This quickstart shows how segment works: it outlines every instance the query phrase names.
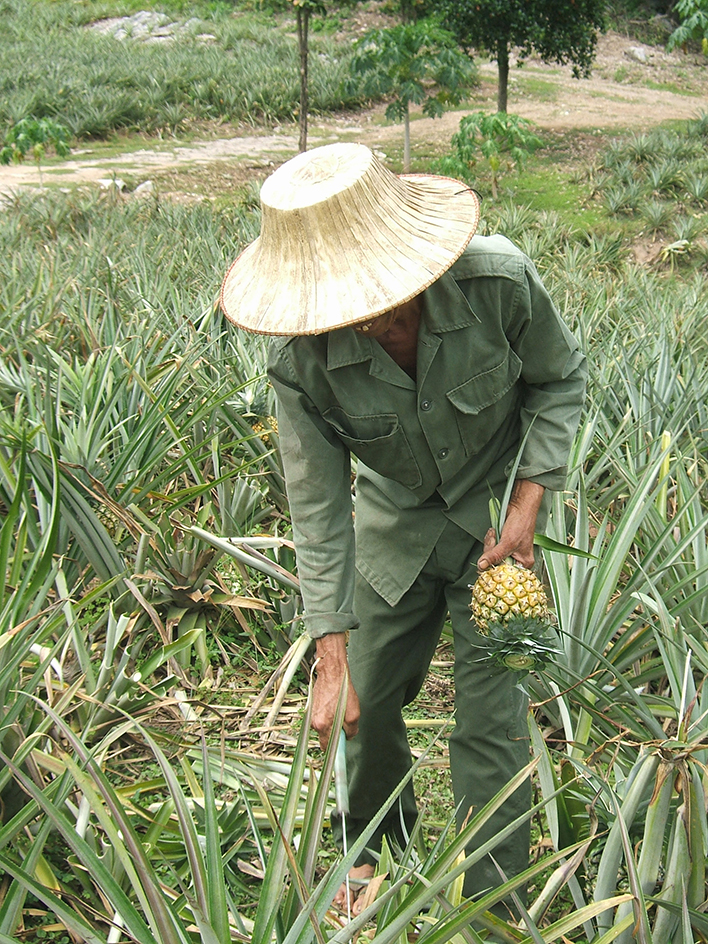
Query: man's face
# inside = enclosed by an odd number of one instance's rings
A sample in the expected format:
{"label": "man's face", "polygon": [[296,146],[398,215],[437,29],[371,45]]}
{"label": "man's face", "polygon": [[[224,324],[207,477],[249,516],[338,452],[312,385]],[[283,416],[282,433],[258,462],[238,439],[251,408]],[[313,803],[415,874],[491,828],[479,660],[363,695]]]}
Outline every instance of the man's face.
{"label": "man's face", "polygon": [[398,315],[398,309],[393,309],[377,317],[368,321],[354,325],[354,329],[358,332],[374,338],[379,337],[387,332],[391,327],[395,321]]}
{"label": "man's face", "polygon": [[358,332],[374,338],[381,337],[389,331],[396,321],[405,319],[412,315],[420,314],[420,294],[406,302],[370,320],[354,325],[354,329]]}

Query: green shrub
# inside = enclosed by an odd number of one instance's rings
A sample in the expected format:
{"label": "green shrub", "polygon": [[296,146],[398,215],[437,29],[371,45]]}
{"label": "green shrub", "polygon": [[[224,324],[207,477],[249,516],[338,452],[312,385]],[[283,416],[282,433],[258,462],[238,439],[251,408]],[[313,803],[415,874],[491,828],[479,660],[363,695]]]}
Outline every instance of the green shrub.
{"label": "green shrub", "polygon": [[604,202],[609,211],[614,214],[634,211],[639,205],[642,195],[642,189],[640,184],[634,180],[627,183],[619,183],[612,186],[607,189],[604,195]]}
{"label": "green shrub", "polygon": [[640,214],[647,225],[648,232],[655,234],[665,229],[665,228],[672,218],[674,214],[674,208],[672,204],[668,202],[655,200],[649,200],[641,205]]}
{"label": "green shrub", "polygon": [[686,196],[692,201],[702,206],[708,202],[708,174],[697,172],[685,174],[684,184]]}
{"label": "green shrub", "polygon": [[693,216],[679,215],[674,218],[672,224],[672,229],[677,240],[685,240],[691,243],[697,238],[706,232],[707,225],[707,221],[702,218]]}

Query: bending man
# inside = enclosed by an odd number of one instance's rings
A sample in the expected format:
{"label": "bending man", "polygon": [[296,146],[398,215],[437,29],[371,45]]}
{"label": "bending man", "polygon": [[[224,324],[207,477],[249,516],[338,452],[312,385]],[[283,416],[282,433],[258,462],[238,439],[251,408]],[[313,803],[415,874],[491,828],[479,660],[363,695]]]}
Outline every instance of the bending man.
{"label": "bending man", "polygon": [[[533,565],[533,538],[546,489],[564,489],[567,458],[584,399],[585,360],[549,298],[532,263],[503,236],[474,237],[480,213],[476,194],[457,181],[431,176],[395,177],[362,145],[339,144],[303,153],[278,169],[262,186],[262,234],[233,264],[223,284],[222,305],[228,318],[247,330],[279,336],[272,343],[268,372],[277,394],[279,432],[308,631],[317,640],[317,676],[312,721],[325,747],[344,673],[349,666],[350,680],[345,720],[350,782],[349,843],[361,833],[411,766],[402,710],[419,692],[448,614],[454,631],[456,724],[450,742],[452,781],[460,822],[483,806],[528,761],[527,702],[511,673],[501,674],[479,664],[477,628],[469,619],[469,586],[482,570],[510,556],[527,568]],[[369,876],[383,832],[400,835],[417,814],[410,785],[353,871],[353,878]],[[489,496],[502,496],[509,468],[530,425],[500,542],[489,531]],[[528,865],[528,828],[520,828],[493,853],[507,875],[517,874]],[[481,843],[529,807],[529,786],[519,788],[478,838]],[[465,891],[469,896],[499,884],[498,872],[489,858],[466,872]],[[352,516],[351,454],[358,458]]]}

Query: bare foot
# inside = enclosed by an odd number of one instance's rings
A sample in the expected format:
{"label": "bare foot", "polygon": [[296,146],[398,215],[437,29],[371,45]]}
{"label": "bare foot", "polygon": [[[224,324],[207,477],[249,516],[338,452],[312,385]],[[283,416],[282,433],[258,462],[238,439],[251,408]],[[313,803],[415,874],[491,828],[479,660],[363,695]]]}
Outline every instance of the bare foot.
{"label": "bare foot", "polygon": [[[369,864],[351,868],[349,874],[349,894],[351,915],[355,916],[361,912],[364,894],[369,881],[374,875],[374,866]],[[347,887],[344,882],[340,887],[333,901],[333,905],[343,913],[347,914]]]}

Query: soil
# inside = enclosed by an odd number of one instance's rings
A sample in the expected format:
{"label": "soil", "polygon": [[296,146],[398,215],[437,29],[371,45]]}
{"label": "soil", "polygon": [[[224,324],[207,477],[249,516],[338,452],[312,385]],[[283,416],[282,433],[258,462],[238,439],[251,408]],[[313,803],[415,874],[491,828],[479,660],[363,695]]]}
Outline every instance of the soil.
{"label": "soil", "polygon": [[[666,53],[662,47],[649,46],[610,31],[600,38],[595,66],[589,79],[573,79],[570,67],[546,65],[532,58],[511,72],[508,110],[534,122],[539,129],[563,137],[577,156],[597,147],[609,135],[627,130],[647,130],[664,122],[691,118],[708,111],[708,58],[691,53]],[[203,130],[202,140],[147,141],[148,146],[135,150],[135,140],[126,143],[126,152],[106,154],[103,146],[76,149],[66,162],[52,161],[43,168],[44,184],[66,187],[91,183],[111,187],[114,179],[125,181],[125,192],[151,180],[162,196],[184,201],[224,195],[252,179],[262,179],[276,166],[297,152],[298,131],[294,124],[259,130],[220,127]],[[312,147],[337,141],[359,141],[396,160],[402,148],[402,128],[384,119],[385,104],[355,113],[311,118],[308,145]],[[480,65],[480,84],[463,110],[451,110],[438,120],[413,115],[411,136],[414,161],[416,148],[428,155],[445,152],[462,116],[471,111],[496,111],[496,66],[494,62]],[[7,195],[18,189],[39,186],[38,171],[32,164],[0,167],[0,193]]]}

